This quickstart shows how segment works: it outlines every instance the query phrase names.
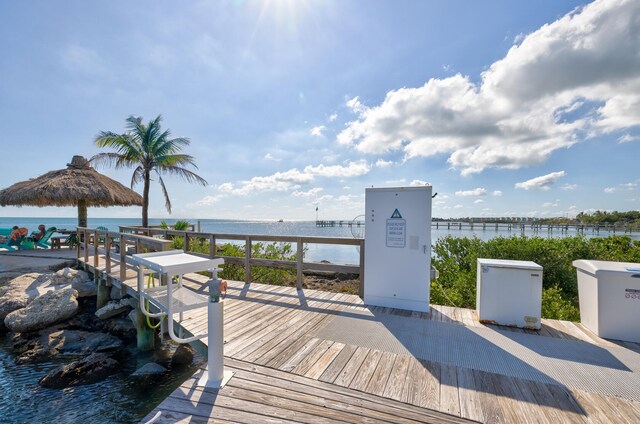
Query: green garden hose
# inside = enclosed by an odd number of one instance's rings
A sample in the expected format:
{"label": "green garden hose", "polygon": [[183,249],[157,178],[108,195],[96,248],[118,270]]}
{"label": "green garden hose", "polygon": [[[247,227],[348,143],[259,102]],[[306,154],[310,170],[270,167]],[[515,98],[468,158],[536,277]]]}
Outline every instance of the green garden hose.
{"label": "green garden hose", "polygon": [[[149,328],[154,329],[158,328],[161,324],[164,317],[161,317],[158,323],[154,325],[151,324],[150,318],[151,317],[147,316],[146,317],[147,324]],[[155,287],[154,277],[154,273],[150,273],[148,277],[147,288],[150,288],[151,286]],[[146,300],[145,308],[148,313],[150,312],[150,304],[149,300]]]}

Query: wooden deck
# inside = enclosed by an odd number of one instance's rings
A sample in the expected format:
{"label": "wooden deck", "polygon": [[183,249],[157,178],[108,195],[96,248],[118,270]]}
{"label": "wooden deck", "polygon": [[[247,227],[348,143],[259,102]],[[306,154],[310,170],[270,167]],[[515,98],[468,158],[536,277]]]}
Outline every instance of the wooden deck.
{"label": "wooden deck", "polygon": [[[321,422],[334,421],[357,422],[460,422],[464,419],[494,423],[548,423],[571,422],[579,423],[640,422],[640,403],[618,397],[614,397],[437,362],[422,360],[412,356],[326,340],[315,335],[336,315],[347,310],[365,308],[358,296],[267,285],[229,282],[229,293],[225,302],[225,364],[237,372],[229,385],[219,391],[203,391],[196,386],[197,375],[185,383],[145,418],[163,422],[206,422],[210,420],[238,422]],[[500,330],[535,334],[544,337],[578,340],[600,346],[620,346],[640,353],[640,345],[631,343],[614,343],[598,337],[577,323],[543,319],[543,329],[538,332],[505,327]],[[472,310],[433,305],[428,315],[391,309],[384,312],[474,327],[482,327]],[[187,312],[182,325],[189,333],[196,334],[206,330],[206,309]],[[206,293],[205,277],[190,274],[184,284],[197,292]],[[127,269],[126,291],[135,295],[135,272]],[[115,266],[112,270],[113,284],[118,285],[119,270]],[[102,259],[98,268],[105,269]]]}

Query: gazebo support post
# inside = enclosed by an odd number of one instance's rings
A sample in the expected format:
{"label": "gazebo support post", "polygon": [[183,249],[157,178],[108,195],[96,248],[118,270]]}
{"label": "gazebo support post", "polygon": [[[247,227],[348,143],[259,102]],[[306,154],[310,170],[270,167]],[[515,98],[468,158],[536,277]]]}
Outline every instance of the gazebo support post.
{"label": "gazebo support post", "polygon": [[78,211],[78,226],[81,227],[87,227],[87,204],[86,200],[82,199],[78,201],[77,207]]}

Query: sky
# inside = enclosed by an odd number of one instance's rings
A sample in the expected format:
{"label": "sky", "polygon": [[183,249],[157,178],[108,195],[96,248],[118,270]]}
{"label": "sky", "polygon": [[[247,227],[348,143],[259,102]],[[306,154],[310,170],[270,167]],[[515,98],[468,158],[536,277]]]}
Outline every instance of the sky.
{"label": "sky", "polygon": [[[76,153],[89,157],[101,151],[93,142],[100,131],[125,132],[125,119],[133,114],[147,121],[162,114],[163,126],[176,137],[188,137],[192,143],[183,151],[195,157],[198,174],[207,180],[208,186],[190,185],[172,176],[164,177],[174,208],[169,216],[157,181],[152,182],[149,215],[153,218],[250,219],[351,219],[364,213],[364,188],[431,184],[438,195],[433,200],[434,217],[567,216],[598,210],[637,210],[640,203],[640,2],[631,0],[562,1],[290,0],[240,1],[14,1],[0,0],[0,139],[3,161],[0,188],[64,167]],[[74,217],[75,208],[3,207],[0,216]],[[140,207],[89,209],[90,217],[139,217]],[[132,171],[102,168],[98,170],[128,186]]]}

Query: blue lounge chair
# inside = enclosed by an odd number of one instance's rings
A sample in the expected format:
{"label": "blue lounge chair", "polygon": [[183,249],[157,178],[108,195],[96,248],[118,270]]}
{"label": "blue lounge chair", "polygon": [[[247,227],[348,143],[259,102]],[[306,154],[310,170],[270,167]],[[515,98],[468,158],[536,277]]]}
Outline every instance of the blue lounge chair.
{"label": "blue lounge chair", "polygon": [[25,238],[20,245],[20,248],[25,250],[40,247],[44,249],[49,249],[51,246],[50,239],[52,235],[56,232],[56,227],[51,227],[46,230],[44,235],[38,240],[33,237],[33,233],[31,236]]}
{"label": "blue lounge chair", "polygon": [[26,236],[22,236],[15,240],[14,240],[9,237],[5,243],[0,243],[0,248],[2,248],[6,249],[10,251],[15,251],[20,248],[21,244],[24,240]]}

